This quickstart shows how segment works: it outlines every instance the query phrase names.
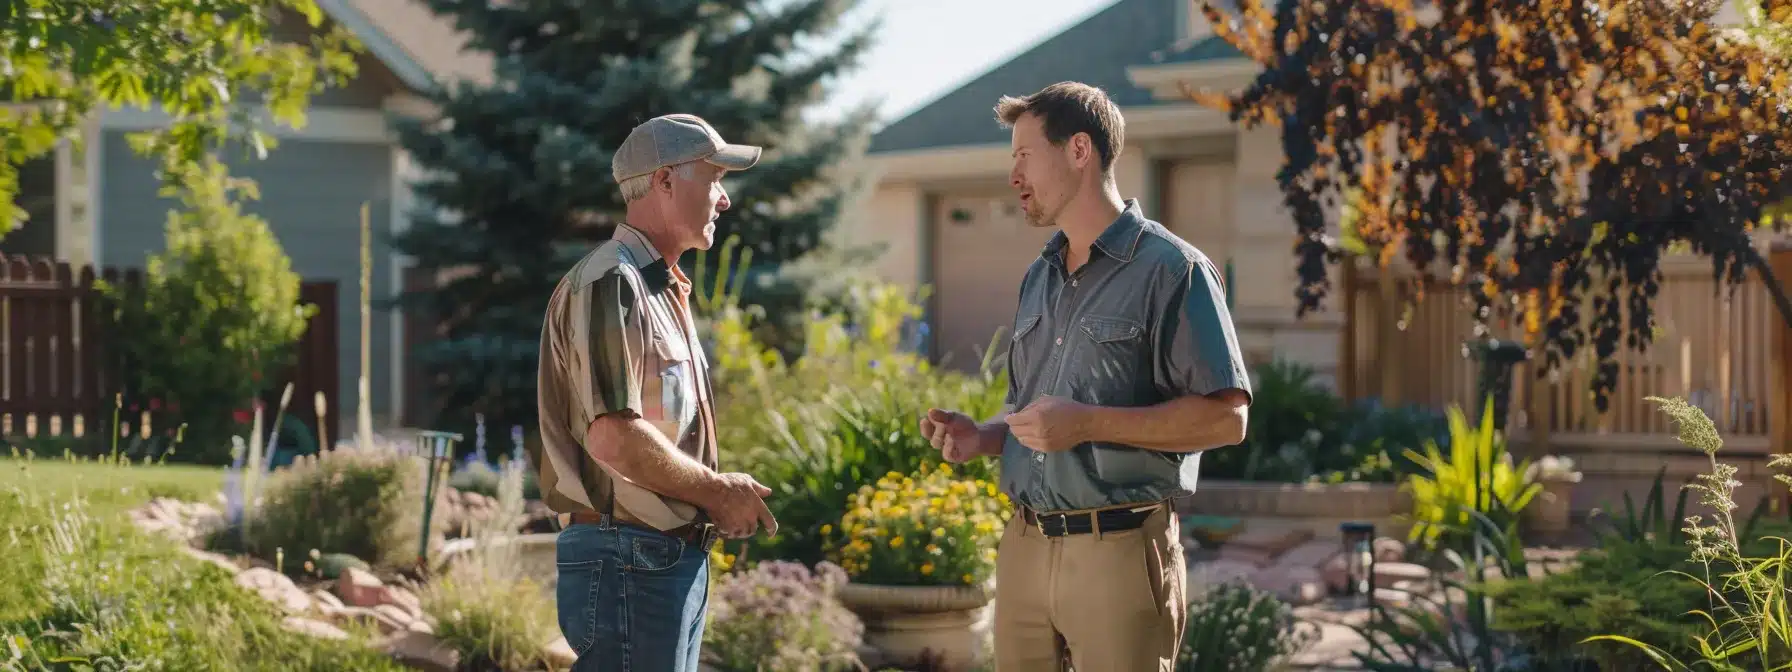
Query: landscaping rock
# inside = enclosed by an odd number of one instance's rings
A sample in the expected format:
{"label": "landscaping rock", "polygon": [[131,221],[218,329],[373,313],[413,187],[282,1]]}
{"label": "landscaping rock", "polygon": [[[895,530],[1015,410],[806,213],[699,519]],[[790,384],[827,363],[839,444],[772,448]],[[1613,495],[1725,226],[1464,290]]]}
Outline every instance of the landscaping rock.
{"label": "landscaping rock", "polygon": [[1419,564],[1400,562],[1377,562],[1373,568],[1377,585],[1390,585],[1394,582],[1402,580],[1416,582],[1425,582],[1431,578],[1431,570]]}
{"label": "landscaping rock", "polygon": [[399,662],[427,672],[456,672],[460,662],[460,653],[440,643],[434,635],[409,630],[392,636],[383,641],[381,647],[387,654]]}
{"label": "landscaping rock", "polygon": [[291,614],[302,614],[311,610],[313,603],[310,597],[289,578],[270,569],[252,568],[238,574],[235,581],[239,586],[252,590],[265,599]]}
{"label": "landscaping rock", "polygon": [[548,663],[552,666],[560,668],[569,668],[577,662],[577,655],[564,637],[562,636],[547,645],[543,652]]}
{"label": "landscaping rock", "polygon": [[360,607],[372,607],[385,602],[387,592],[382,580],[367,571],[351,567],[336,581],[335,592],[345,605]]}
{"label": "landscaping rock", "polygon": [[1321,564],[1319,569],[1322,580],[1331,591],[1344,591],[1349,581],[1348,561],[1344,555],[1340,553],[1329,557]]}
{"label": "landscaping rock", "polygon": [[319,608],[326,613],[344,608],[345,606],[342,601],[333,594],[320,588],[311,590],[310,595]]}
{"label": "landscaping rock", "polygon": [[393,622],[402,624],[407,630],[409,624],[417,620],[416,616],[402,607],[391,604],[383,604],[372,607],[373,611],[385,617]]}
{"label": "landscaping rock", "polygon": [[323,639],[340,640],[346,640],[350,637],[346,632],[331,624],[311,619],[294,616],[288,616],[282,622],[283,627],[291,631],[306,635]]}
{"label": "landscaping rock", "polygon": [[1379,537],[1373,541],[1372,552],[1377,563],[1401,562],[1405,560],[1407,548],[1405,543],[1397,539],[1386,537]]}
{"label": "landscaping rock", "polygon": [[1318,568],[1332,556],[1341,555],[1341,548],[1338,543],[1326,540],[1310,540],[1290,549],[1276,558],[1276,564],[1295,567]]}
{"label": "landscaping rock", "polygon": [[1273,558],[1282,554],[1312,539],[1314,535],[1312,530],[1302,527],[1261,527],[1247,530],[1227,541],[1222,547],[1222,552],[1226,549],[1234,548],[1255,550]]}
{"label": "landscaping rock", "polygon": [[403,614],[393,614],[389,611],[382,611],[376,608],[348,606],[331,612],[331,616],[339,623],[356,622],[364,625],[370,624],[376,627],[382,635],[390,635],[411,630],[408,625],[413,621]]}
{"label": "landscaping rock", "polygon": [[411,622],[407,629],[413,631],[433,635],[435,634],[433,627],[427,620],[419,619]]}
{"label": "landscaping rock", "polygon": [[381,606],[390,606],[405,611],[410,619],[422,618],[423,613],[419,598],[411,591],[403,587],[387,585]]}
{"label": "landscaping rock", "polygon": [[182,553],[199,560],[220,567],[235,576],[243,570],[235,561],[224,555],[194,548],[183,544],[177,547]]}

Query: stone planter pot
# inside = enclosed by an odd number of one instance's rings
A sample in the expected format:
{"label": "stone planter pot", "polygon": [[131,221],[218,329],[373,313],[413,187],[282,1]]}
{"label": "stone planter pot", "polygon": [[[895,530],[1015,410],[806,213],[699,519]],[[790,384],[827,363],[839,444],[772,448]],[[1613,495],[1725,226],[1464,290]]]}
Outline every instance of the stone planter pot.
{"label": "stone planter pot", "polygon": [[1297,528],[1309,530],[1318,538],[1337,538],[1340,523],[1360,521],[1374,523],[1379,536],[1401,537],[1410,523],[1411,499],[1396,483],[1354,483],[1324,484],[1213,480],[1203,479],[1193,494],[1177,502],[1178,511],[1188,514],[1233,517],[1245,520],[1245,529],[1251,529],[1254,523],[1270,523],[1277,528]]}
{"label": "stone planter pot", "polygon": [[886,664],[914,664],[925,656],[936,656],[950,670],[970,670],[990,658],[978,626],[994,597],[994,586],[895,586],[849,583],[838,588],[837,596],[842,604],[857,615],[865,625],[864,643],[880,651]]}
{"label": "stone planter pot", "polygon": [[1570,481],[1560,480],[1542,481],[1542,489],[1525,507],[1521,514],[1521,519],[1526,529],[1532,533],[1545,536],[1566,534],[1570,528],[1571,494],[1575,484]]}

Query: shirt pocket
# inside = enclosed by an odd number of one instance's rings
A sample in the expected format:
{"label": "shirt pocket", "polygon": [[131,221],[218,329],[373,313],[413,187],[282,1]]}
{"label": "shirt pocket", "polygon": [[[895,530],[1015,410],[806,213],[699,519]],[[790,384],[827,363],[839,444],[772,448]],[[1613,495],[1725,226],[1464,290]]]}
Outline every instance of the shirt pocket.
{"label": "shirt pocket", "polygon": [[[1143,322],[1128,317],[1091,315],[1083,317],[1077,323],[1084,339],[1073,354],[1075,369],[1095,378],[1084,381],[1104,389],[1099,390],[1102,402],[1119,401],[1111,395],[1125,389],[1130,389],[1140,376],[1149,376],[1150,370],[1145,365],[1149,351],[1146,341]],[[1099,403],[1094,398],[1088,403]]]}
{"label": "shirt pocket", "polygon": [[652,373],[657,377],[658,389],[657,401],[661,428],[668,438],[675,443],[681,440],[696,416],[697,406],[695,377],[697,373],[690,349],[682,339],[656,334],[651,341],[656,358],[656,370]]}

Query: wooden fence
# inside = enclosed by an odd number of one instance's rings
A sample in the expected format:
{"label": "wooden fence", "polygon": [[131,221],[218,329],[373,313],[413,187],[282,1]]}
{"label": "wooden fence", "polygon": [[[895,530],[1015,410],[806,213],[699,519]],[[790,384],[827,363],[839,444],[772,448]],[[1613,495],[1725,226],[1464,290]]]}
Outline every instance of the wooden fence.
{"label": "wooden fence", "polygon": [[[1598,412],[1589,393],[1592,374],[1591,347],[1549,379],[1538,380],[1530,363],[1517,366],[1507,420],[1510,436],[1539,450],[1548,446],[1618,451],[1673,452],[1679,449],[1666,419],[1644,396],[1680,396],[1705,410],[1724,437],[1726,453],[1764,454],[1787,451],[1792,419],[1784,410],[1791,358],[1780,353],[1792,339],[1764,284],[1757,278],[1732,290],[1714,280],[1708,258],[1664,259],[1662,284],[1654,303],[1656,335],[1647,352],[1636,352],[1621,346],[1616,356],[1619,374],[1606,413]],[[1463,344],[1475,337],[1467,288],[1427,284],[1423,299],[1404,312],[1399,300],[1413,291],[1405,273],[1359,266],[1345,269],[1346,327],[1342,340],[1341,387],[1348,398],[1375,397],[1436,407],[1457,404],[1475,418],[1482,404],[1476,397],[1477,361],[1468,356]],[[1771,257],[1780,281],[1792,281],[1792,250],[1775,249]],[[1518,325],[1491,324],[1495,337],[1523,339]]]}
{"label": "wooden fence", "polygon": [[[0,435],[83,435],[105,429],[115,394],[123,392],[129,377],[106,347],[109,339],[129,336],[106,333],[99,318],[95,280],[127,284],[141,283],[140,271],[86,266],[77,271],[68,264],[43,258],[0,257]],[[295,384],[291,415],[317,430],[312,395],[324,392],[329,436],[339,438],[337,282],[302,282],[299,301],[318,307],[297,347],[296,362],[286,375],[275,378],[263,397],[272,409],[287,381]]]}

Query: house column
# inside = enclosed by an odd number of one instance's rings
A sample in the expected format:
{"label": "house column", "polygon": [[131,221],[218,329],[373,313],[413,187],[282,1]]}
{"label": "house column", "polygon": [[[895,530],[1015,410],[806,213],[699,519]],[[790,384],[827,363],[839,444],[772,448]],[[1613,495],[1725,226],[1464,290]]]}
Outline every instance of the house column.
{"label": "house column", "polygon": [[1323,306],[1324,311],[1296,320],[1298,277],[1292,243],[1294,231],[1292,218],[1284,207],[1282,193],[1274,177],[1284,161],[1278,133],[1270,127],[1240,130],[1236,149],[1231,257],[1234,265],[1233,317],[1239,331],[1240,344],[1247,357],[1258,361],[1275,356],[1313,366],[1322,382],[1335,385],[1339,362],[1343,309],[1341,292],[1335,289]]}

